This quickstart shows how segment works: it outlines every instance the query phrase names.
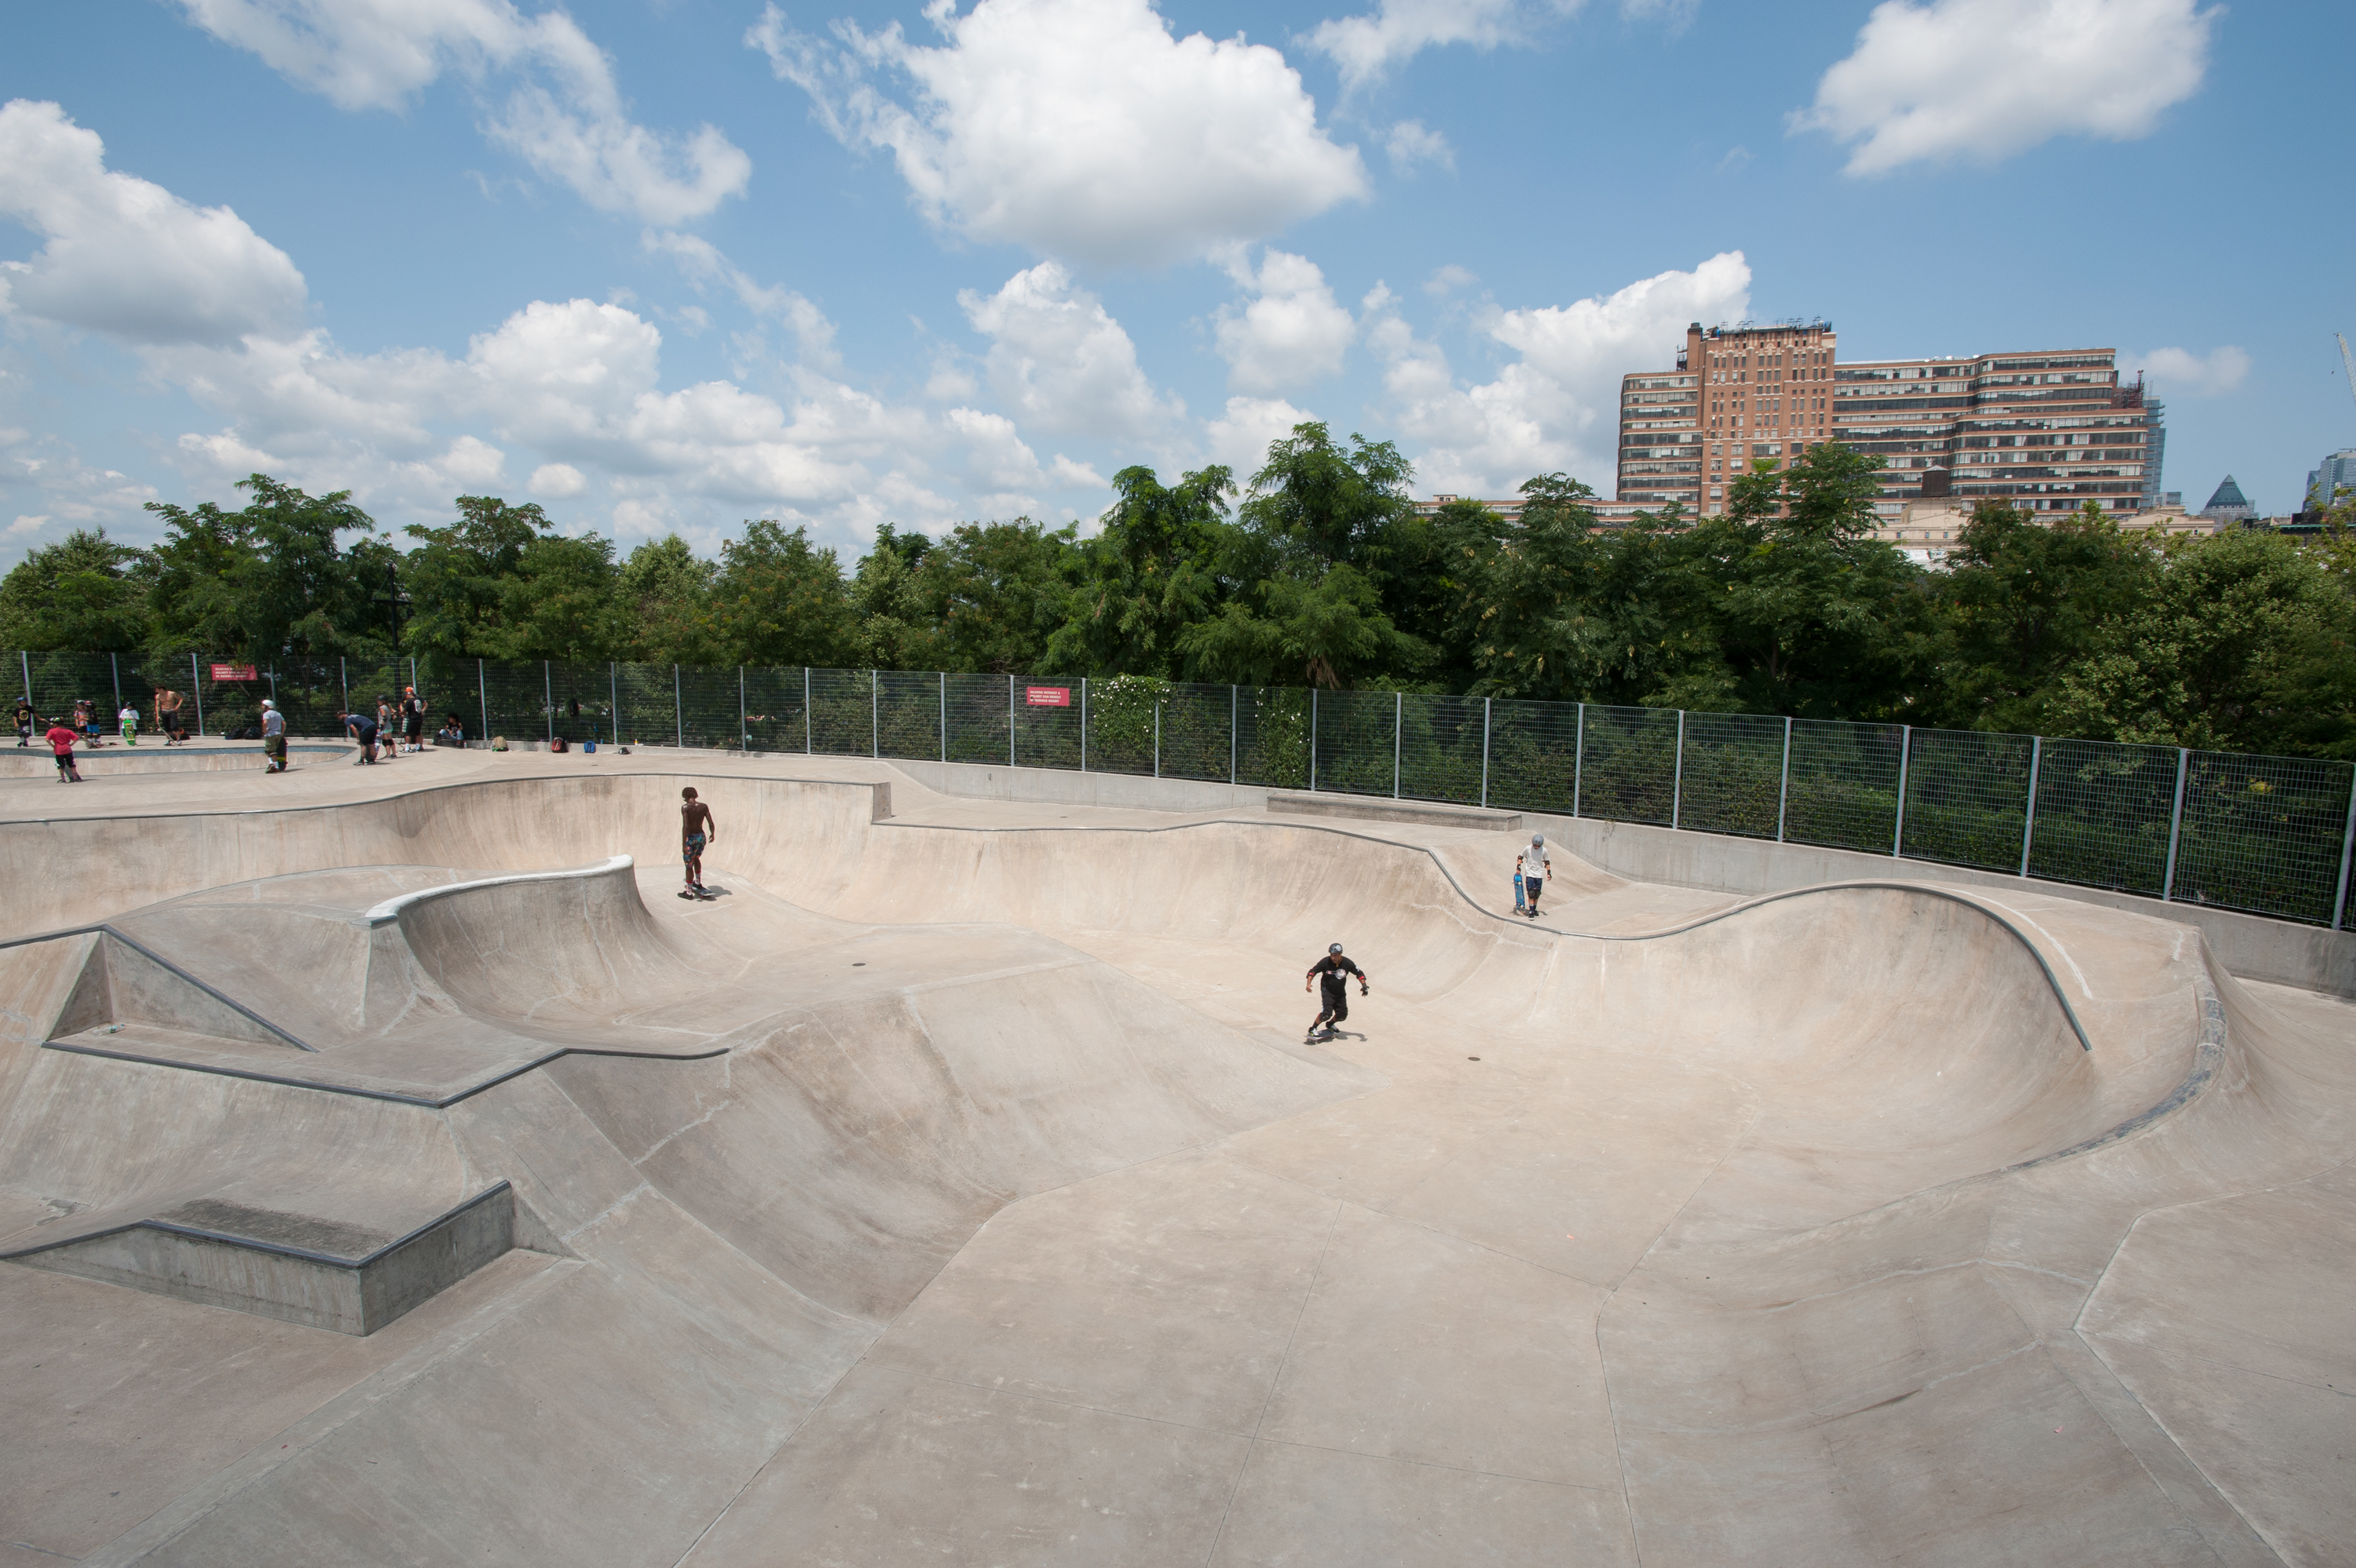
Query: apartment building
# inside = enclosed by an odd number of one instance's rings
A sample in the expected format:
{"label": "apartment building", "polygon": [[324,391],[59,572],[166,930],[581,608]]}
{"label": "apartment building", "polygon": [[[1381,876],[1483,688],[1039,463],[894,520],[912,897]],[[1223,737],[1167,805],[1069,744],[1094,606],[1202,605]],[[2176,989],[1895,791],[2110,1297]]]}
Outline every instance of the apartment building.
{"label": "apartment building", "polygon": [[1830,439],[1886,458],[1878,510],[1886,527],[1925,491],[1965,498],[1997,497],[2031,511],[2070,511],[2090,496],[2109,509],[2132,513],[2158,489],[2158,404],[2147,408],[2140,386],[2120,387],[2113,349],[2077,349],[1987,355],[1967,359],[1932,358],[1840,363],[1832,325],[1818,319],[1710,329],[1693,323],[1674,370],[1632,373],[1622,379],[1617,491],[1620,501],[1656,508],[1674,501],[1706,516],[1724,510],[1727,485],[1762,459],[1784,468],[1808,448]]}

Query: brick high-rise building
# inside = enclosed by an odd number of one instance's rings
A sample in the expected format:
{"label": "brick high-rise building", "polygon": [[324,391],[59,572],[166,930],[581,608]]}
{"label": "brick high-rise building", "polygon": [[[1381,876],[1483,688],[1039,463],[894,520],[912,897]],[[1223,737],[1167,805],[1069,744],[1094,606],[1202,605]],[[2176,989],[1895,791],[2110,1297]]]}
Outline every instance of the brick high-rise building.
{"label": "brick high-rise building", "polygon": [[1923,495],[2003,498],[2031,511],[2071,511],[2090,496],[2112,511],[2135,511],[2147,503],[2147,434],[2156,434],[2157,409],[2146,410],[2141,387],[2119,387],[2114,350],[2079,349],[1986,355],[1971,359],[1914,359],[1839,363],[1832,325],[1817,321],[1730,328],[1691,325],[1676,369],[1623,377],[1618,472],[1619,499],[1655,507],[1680,501],[1687,510],[1711,516],[1724,509],[1727,485],[1759,459],[1784,468],[1805,449],[1830,440],[1886,458],[1879,510],[1887,520]]}

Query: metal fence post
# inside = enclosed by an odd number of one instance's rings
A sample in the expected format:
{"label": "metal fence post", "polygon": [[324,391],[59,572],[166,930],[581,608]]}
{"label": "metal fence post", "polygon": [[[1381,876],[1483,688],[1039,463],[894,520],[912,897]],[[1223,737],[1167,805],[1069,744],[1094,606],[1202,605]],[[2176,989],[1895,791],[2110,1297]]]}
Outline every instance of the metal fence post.
{"label": "metal fence post", "polygon": [[2343,834],[2343,844],[2337,891],[2335,895],[2333,930],[2340,930],[2345,927],[2351,872],[2351,852],[2356,852],[2356,772],[2351,772],[2351,798],[2347,825]]}
{"label": "metal fence post", "polygon": [[1311,688],[1312,700],[1310,750],[1309,790],[1313,794],[1316,789],[1316,783],[1318,751],[1318,692],[1313,683]]}
{"label": "metal fence post", "polygon": [[805,723],[805,755],[811,754],[813,748],[813,721],[811,707],[811,677],[809,666],[804,667],[804,699],[803,709]]}
{"label": "metal fence post", "polygon": [[1395,692],[1394,757],[1394,799],[1398,798],[1400,794],[1401,757],[1403,725],[1403,692]]}
{"label": "metal fence post", "polygon": [[1673,775],[1673,796],[1672,830],[1677,830],[1681,824],[1682,766],[1686,734],[1686,710],[1680,709],[1677,713],[1677,737]]}
{"label": "metal fence post", "polygon": [[345,712],[349,713],[348,658],[338,656],[340,705]]}
{"label": "metal fence post", "polygon": [[487,716],[487,679],[484,667],[484,661],[478,657],[477,662],[478,684],[478,702],[481,720],[480,738],[487,747],[490,739],[490,732]]}
{"label": "metal fence post", "polygon": [[1911,726],[1901,726],[1901,752],[1897,790],[1897,807],[1891,854],[1894,859],[1902,856],[1902,842],[1909,765],[1911,758]]}
{"label": "metal fence post", "polygon": [[623,742],[619,732],[621,713],[618,699],[618,661],[609,661],[609,710],[613,728],[612,743],[618,749]]}
{"label": "metal fence post", "polygon": [[1483,698],[1483,733],[1482,761],[1482,777],[1480,801],[1482,807],[1486,809],[1488,802],[1492,699]]}
{"label": "metal fence post", "polygon": [[740,664],[739,669],[740,678],[739,731],[740,751],[749,755],[749,733],[747,721],[746,680],[745,667]]}
{"label": "metal fence post", "polygon": [[873,757],[880,758],[880,680],[875,670],[871,667],[871,752]]}
{"label": "metal fence post", "polygon": [[1087,717],[1088,708],[1087,677],[1083,677],[1081,683],[1080,720],[1080,741],[1079,752],[1081,772],[1087,772],[1087,745],[1088,731]]}
{"label": "metal fence post", "polygon": [[[20,650],[20,667],[24,686],[25,698],[28,705],[32,703],[33,692],[29,671],[29,655],[27,650]],[[196,656],[192,652],[192,681],[195,677],[196,665]]]}
{"label": "metal fence post", "polygon": [[2172,890],[2176,870],[2189,764],[2189,749],[2180,748],[2172,809],[2167,864],[2164,875],[2162,901],[2172,901]]}
{"label": "metal fence post", "polygon": [[110,667],[114,697],[114,705],[118,714],[123,705],[121,692],[119,664],[119,655],[110,651]]}
{"label": "metal fence post", "polygon": [[1793,718],[1785,716],[1783,752],[1779,786],[1778,824],[1776,842],[1784,842],[1787,812],[1790,763],[1793,732]]}
{"label": "metal fence post", "polygon": [[946,672],[940,672],[939,678],[940,745],[940,759],[945,764],[948,761],[948,715],[946,684]]}
{"label": "metal fence post", "polygon": [[544,708],[549,741],[552,744],[554,738],[553,731],[554,709],[552,692],[552,667],[551,661],[543,660]]}
{"label": "metal fence post", "polygon": [[2032,738],[2032,754],[2028,784],[2028,794],[2019,869],[2019,875],[2025,879],[2028,875],[2032,846],[2039,780],[2041,763],[2041,736]]}
{"label": "metal fence post", "polygon": [[1574,763],[1574,785],[1571,815],[1575,819],[1580,816],[1581,795],[1583,783],[1584,713],[1585,703],[1577,704]]}
{"label": "metal fence post", "polygon": [[1231,788],[1236,785],[1237,773],[1237,741],[1239,706],[1238,688],[1231,683],[1230,739],[1230,781]]}
{"label": "metal fence post", "polygon": [[[195,703],[198,735],[201,740],[206,736],[198,656],[192,652],[190,656],[191,668],[192,698]],[[27,665],[27,699],[30,700],[30,692]]]}
{"label": "metal fence post", "polygon": [[1161,775],[1161,746],[1162,701],[1158,696],[1154,712],[1154,726],[1153,776],[1158,780]]}
{"label": "metal fence post", "polygon": [[1017,721],[1015,679],[1011,671],[1007,677],[1007,684],[1009,716],[1009,768],[1016,767],[1016,725]]}
{"label": "metal fence post", "polygon": [[683,751],[683,684],[680,667],[675,663],[674,671],[675,745]]}

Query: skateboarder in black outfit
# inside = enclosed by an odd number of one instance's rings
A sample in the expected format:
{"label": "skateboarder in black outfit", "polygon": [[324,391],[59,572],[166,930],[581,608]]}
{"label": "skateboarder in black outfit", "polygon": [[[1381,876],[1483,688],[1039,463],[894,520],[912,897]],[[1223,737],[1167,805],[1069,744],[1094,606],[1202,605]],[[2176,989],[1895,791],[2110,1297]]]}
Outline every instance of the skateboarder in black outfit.
{"label": "skateboarder in black outfit", "polygon": [[1348,976],[1355,975],[1360,980],[1362,997],[1368,993],[1371,976],[1344,955],[1343,945],[1336,943],[1330,945],[1328,955],[1311,966],[1305,975],[1304,990],[1313,983],[1322,987],[1322,1009],[1311,1026],[1308,1038],[1314,1040],[1322,1029],[1331,1033],[1330,1026],[1347,1019],[1346,986]]}

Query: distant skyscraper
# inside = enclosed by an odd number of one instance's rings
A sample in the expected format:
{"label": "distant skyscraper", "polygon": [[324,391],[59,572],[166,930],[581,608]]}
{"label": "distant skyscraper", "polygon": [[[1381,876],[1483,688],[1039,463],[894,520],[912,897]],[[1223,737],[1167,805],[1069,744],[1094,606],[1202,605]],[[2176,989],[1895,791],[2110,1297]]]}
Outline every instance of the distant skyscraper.
{"label": "distant skyscraper", "polygon": [[2245,520],[2256,517],[2256,508],[2247,500],[2233,475],[2228,475],[2201,509],[2201,515],[2222,522]]}
{"label": "distant skyscraper", "polygon": [[2142,507],[2147,510],[2169,503],[2163,499],[2162,482],[2166,432],[2164,419],[2164,401],[2147,397],[2145,400],[2147,418]]}
{"label": "distant skyscraper", "polygon": [[2356,493],[2356,449],[2344,449],[2326,456],[2308,476],[2306,506],[2330,506],[2338,488],[2344,487]]}

